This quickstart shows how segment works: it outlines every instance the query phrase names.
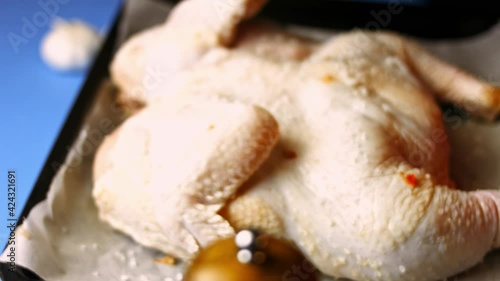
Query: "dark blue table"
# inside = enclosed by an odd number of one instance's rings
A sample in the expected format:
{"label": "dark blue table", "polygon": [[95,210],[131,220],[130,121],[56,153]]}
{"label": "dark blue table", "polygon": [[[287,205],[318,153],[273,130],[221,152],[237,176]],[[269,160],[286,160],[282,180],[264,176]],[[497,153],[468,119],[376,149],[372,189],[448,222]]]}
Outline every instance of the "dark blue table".
{"label": "dark blue table", "polygon": [[80,19],[93,25],[104,34],[109,30],[123,0],[0,0],[0,165],[0,246],[4,244],[10,232],[7,227],[9,215],[8,204],[8,171],[16,171],[16,203],[13,218],[18,218],[37,178],[84,81],[87,71],[76,73],[59,73],[49,68],[41,59],[39,53],[40,41],[49,30],[51,20],[55,17],[66,19]]}

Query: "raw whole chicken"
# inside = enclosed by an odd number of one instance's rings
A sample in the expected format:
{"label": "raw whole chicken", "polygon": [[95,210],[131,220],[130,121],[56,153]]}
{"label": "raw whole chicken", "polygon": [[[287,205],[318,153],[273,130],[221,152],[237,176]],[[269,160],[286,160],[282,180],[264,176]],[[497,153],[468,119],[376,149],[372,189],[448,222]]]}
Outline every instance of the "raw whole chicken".
{"label": "raw whole chicken", "polygon": [[493,120],[500,110],[500,90],[432,56],[411,40],[391,33],[354,31],[321,41],[290,34],[285,29],[267,22],[250,20],[265,3],[261,0],[186,0],[177,5],[165,24],[136,35],[119,50],[111,67],[113,80],[122,91],[120,99],[123,104],[142,108],[107,138],[97,152],[94,169],[94,196],[100,218],[142,244],[188,260],[201,248],[246,226],[291,239],[323,274],[357,280],[431,281],[448,277],[475,265],[490,251],[500,246],[499,219],[500,192],[495,190],[466,192],[458,189],[449,175],[449,146],[437,100],[459,104],[476,116]]}

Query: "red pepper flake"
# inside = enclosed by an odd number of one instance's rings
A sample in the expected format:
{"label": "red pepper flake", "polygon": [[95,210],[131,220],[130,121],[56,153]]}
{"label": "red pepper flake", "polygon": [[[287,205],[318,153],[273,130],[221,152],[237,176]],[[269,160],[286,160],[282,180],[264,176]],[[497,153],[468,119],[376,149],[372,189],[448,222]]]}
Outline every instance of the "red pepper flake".
{"label": "red pepper flake", "polygon": [[292,150],[284,150],[282,155],[283,155],[284,158],[289,159],[295,159],[297,156],[296,152]]}
{"label": "red pepper flake", "polygon": [[405,182],[410,185],[410,186],[414,188],[415,187],[418,185],[418,181],[414,174],[407,174],[405,177]]}

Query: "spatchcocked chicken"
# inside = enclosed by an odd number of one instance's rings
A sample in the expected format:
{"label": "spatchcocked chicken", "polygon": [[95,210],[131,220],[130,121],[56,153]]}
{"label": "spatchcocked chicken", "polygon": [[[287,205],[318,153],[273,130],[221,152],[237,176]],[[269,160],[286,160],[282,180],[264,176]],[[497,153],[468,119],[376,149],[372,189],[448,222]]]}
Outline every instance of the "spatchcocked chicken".
{"label": "spatchcocked chicken", "polygon": [[451,276],[480,262],[487,252],[500,246],[499,217],[500,192],[496,191],[461,192],[449,176],[449,146],[437,100],[459,104],[478,117],[494,119],[500,110],[500,90],[432,56],[411,40],[391,33],[353,31],[322,41],[296,36],[271,23],[250,20],[265,3],[261,0],[188,0],[178,4],[164,24],[136,35],[119,50],[111,67],[113,80],[121,90],[120,102],[131,107],[143,107],[106,138],[96,156],[94,171],[95,186],[93,192],[100,218],[142,244],[184,259],[191,259],[200,249],[215,241],[234,234],[237,229],[251,227],[292,240],[320,271],[327,275],[358,280],[431,281]]}

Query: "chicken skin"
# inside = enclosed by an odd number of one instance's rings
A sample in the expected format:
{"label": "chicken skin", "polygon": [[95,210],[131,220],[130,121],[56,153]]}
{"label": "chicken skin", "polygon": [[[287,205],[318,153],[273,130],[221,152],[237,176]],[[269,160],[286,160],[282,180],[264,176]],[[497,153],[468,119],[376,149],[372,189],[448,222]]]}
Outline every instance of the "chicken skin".
{"label": "chicken skin", "polygon": [[450,102],[463,106],[476,116],[490,120],[496,118],[500,110],[500,90],[434,57],[412,40],[392,33],[354,31],[338,35],[326,41],[317,41],[292,35],[279,27],[250,20],[265,2],[249,0],[186,0],[176,7],[165,24],[136,35],[120,49],[111,67],[113,80],[121,90],[124,102],[146,105],[108,137],[97,152],[94,169],[94,196],[101,218],[142,244],[188,260],[201,248],[242,228],[252,227],[292,240],[323,274],[356,280],[433,281],[451,276],[475,265],[491,250],[500,247],[499,216],[500,192],[495,190],[462,192],[449,176],[449,146],[438,101]]}

